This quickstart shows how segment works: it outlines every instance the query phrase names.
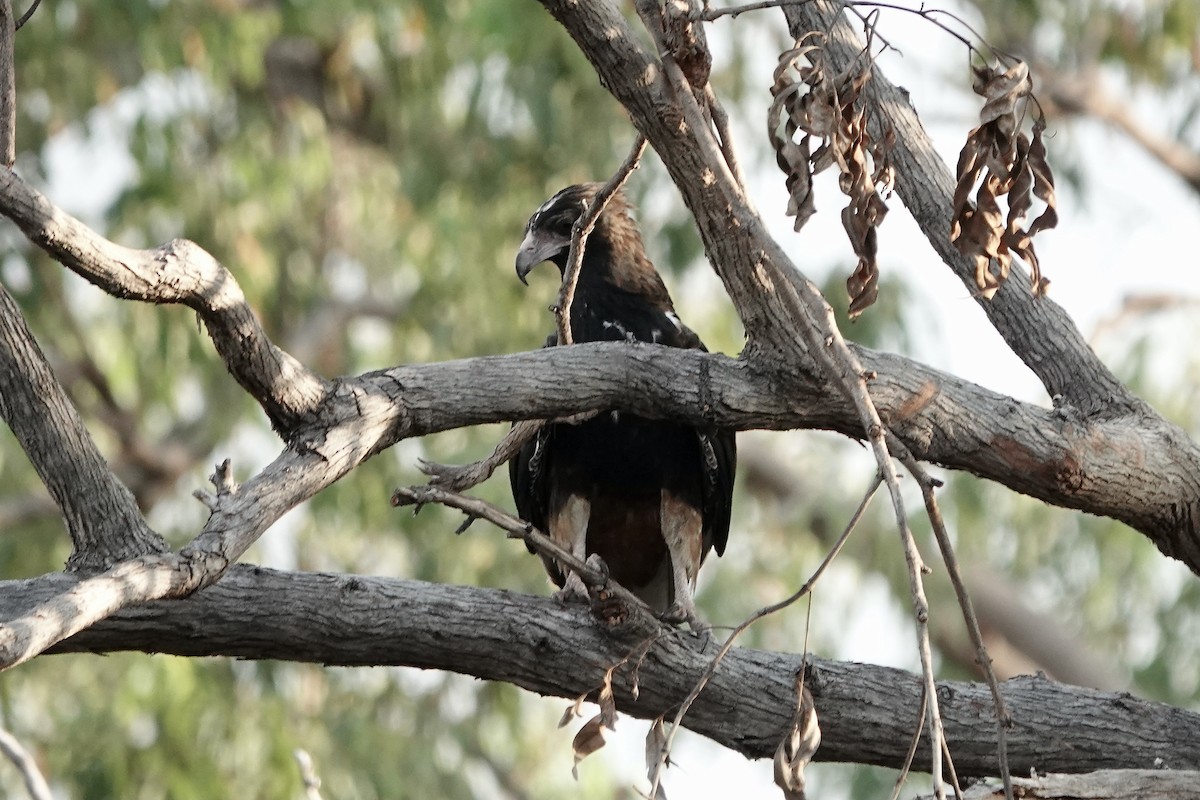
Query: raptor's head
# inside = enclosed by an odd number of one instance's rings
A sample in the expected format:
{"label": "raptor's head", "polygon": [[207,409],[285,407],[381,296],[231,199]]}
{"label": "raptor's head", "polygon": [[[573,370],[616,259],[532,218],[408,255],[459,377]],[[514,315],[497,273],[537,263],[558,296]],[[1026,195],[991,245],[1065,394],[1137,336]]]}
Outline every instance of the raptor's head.
{"label": "raptor's head", "polygon": [[573,227],[600,188],[600,184],[590,183],[570,186],[558,192],[542,204],[530,217],[525,229],[525,235],[516,256],[516,272],[522,283],[526,283],[526,277],[533,268],[544,261],[553,261],[562,272],[566,266]]}

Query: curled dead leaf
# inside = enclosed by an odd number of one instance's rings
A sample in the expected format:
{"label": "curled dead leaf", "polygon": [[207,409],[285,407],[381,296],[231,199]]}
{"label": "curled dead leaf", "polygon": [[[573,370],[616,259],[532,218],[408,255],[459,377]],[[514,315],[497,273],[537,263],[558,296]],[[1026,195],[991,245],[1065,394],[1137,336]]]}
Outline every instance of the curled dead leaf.
{"label": "curled dead leaf", "polygon": [[586,700],[587,694],[585,693],[576,698],[576,700],[566,708],[558,724],[559,729],[564,727],[576,718],[582,716],[582,705]]}
{"label": "curled dead leaf", "polygon": [[[768,112],[768,134],[789,193],[788,214],[795,217],[794,229],[798,231],[815,212],[812,179],[814,174],[834,165],[838,168],[839,188],[849,199],[840,219],[859,261],[847,284],[851,318],[856,317],[874,302],[878,294],[877,229],[888,209],[883,196],[893,191],[895,171],[890,160],[895,144],[895,131],[889,126],[881,140],[873,141],[868,132],[868,109],[861,95],[871,76],[871,61],[867,52],[836,75],[825,60],[823,33],[811,32],[796,41],[795,46],[780,56],[771,90],[773,101]],[[821,141],[814,151],[812,139]]]}
{"label": "curled dead leaf", "polygon": [[656,718],[647,734],[645,742],[645,759],[647,774],[655,800],[665,800],[665,795],[661,787],[661,779],[663,771],[669,763],[669,755],[667,751],[667,737],[664,724],[664,720],[661,716]]}
{"label": "curled dead leaf", "polygon": [[805,800],[805,782],[804,769],[820,746],[821,735],[812,695],[803,684],[803,668],[797,678],[797,707],[794,713],[792,727],[777,747],[774,758],[774,781],[782,790],[785,800]]}
{"label": "curled dead leaf", "polygon": [[606,743],[604,731],[605,725],[601,714],[597,714],[582,726],[573,739],[572,746],[574,754],[574,763],[572,769],[572,776],[578,781],[578,765],[583,759],[604,747]]}
{"label": "curled dead leaf", "polygon": [[[974,260],[976,284],[982,296],[991,298],[1008,276],[1014,255],[1029,267],[1032,292],[1036,295],[1044,293],[1049,282],[1042,275],[1033,243],[1035,234],[1058,224],[1053,180],[1042,138],[1045,123],[1039,119],[1034,123],[1032,141],[1019,129],[1032,86],[1026,64],[1018,61],[1006,68],[977,67],[973,89],[986,99],[980,114],[981,124],[970,132],[958,158],[950,237],[960,252]],[[1045,207],[1031,223],[1025,224],[1034,207],[1034,197]],[[1001,208],[1002,199],[1008,204],[1007,215]]]}
{"label": "curled dead leaf", "polygon": [[611,730],[615,730],[617,715],[612,685],[612,679],[615,666],[606,671],[603,682],[597,701],[600,708],[600,717],[604,725]]}

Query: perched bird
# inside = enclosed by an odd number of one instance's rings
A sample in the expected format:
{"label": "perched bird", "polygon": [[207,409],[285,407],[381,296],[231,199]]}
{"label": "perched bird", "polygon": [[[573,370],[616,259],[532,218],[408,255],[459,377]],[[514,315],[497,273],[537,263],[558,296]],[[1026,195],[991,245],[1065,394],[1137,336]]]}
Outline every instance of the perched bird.
{"label": "perched bird", "polygon": [[[733,431],[700,428],[613,411],[576,425],[563,423],[547,425],[510,463],[510,481],[518,513],[582,560],[595,553],[607,564],[610,576],[668,619],[699,627],[693,597],[698,571],[710,547],[722,555],[728,536],[736,457],[735,437]],[[700,338],[679,320],[665,285],[646,254],[639,230],[621,193],[612,196],[588,239],[569,318],[574,342],[629,341],[705,350]],[[570,186],[551,197],[530,217],[516,259],[516,273],[523,283],[531,269],[548,259],[565,272],[573,226],[601,187],[595,183]],[[581,579],[550,558],[543,557],[544,566],[563,597],[588,596]],[[558,343],[552,334],[546,345]]]}

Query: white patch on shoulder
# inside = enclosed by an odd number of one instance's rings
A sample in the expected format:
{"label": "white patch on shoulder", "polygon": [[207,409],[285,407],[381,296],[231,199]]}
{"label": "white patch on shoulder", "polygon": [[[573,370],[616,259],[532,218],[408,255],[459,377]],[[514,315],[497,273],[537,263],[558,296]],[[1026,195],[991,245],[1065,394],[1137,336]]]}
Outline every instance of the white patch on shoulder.
{"label": "white patch on shoulder", "polygon": [[678,333],[682,331],[682,325],[681,321],[678,317],[673,311],[668,311],[665,315],[672,323],[675,327]]}

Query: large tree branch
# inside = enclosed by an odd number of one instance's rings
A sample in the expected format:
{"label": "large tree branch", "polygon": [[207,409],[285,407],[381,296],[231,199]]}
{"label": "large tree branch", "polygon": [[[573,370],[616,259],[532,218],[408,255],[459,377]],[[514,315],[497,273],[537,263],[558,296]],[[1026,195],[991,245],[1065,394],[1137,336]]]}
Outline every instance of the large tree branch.
{"label": "large tree branch", "polygon": [[[131,608],[57,646],[56,652],[138,650],[193,656],[220,655],[251,659],[273,658],[345,665],[401,665],[447,670],[510,683],[540,694],[571,698],[600,685],[605,671],[654,638],[636,670],[639,691],[636,701],[631,695],[635,659],[616,670],[614,684],[619,709],[648,720],[674,709],[707,666],[716,645],[701,648],[697,637],[674,629],[613,631],[591,618],[585,608],[498,590],[334,574],[282,572],[238,565],[218,583],[184,600]],[[1004,694],[1016,721],[1009,740],[1009,756],[1014,772],[1083,772],[1105,768],[1150,768],[1159,757],[1175,770],[1200,767],[1200,715],[1123,695],[1076,688],[1037,678],[1020,678],[1004,683]],[[896,669],[810,659],[815,669],[809,677],[825,737],[818,759],[898,766],[904,758],[920,699],[920,678]],[[753,758],[769,757],[791,723],[795,672],[802,664],[801,656],[737,648],[731,652],[685,719],[685,726]],[[995,773],[994,726],[987,689],[971,683],[941,682],[937,685],[959,775],[986,775]],[[42,582],[0,582],[0,615],[10,616],[76,579],[63,574],[54,588]]]}

